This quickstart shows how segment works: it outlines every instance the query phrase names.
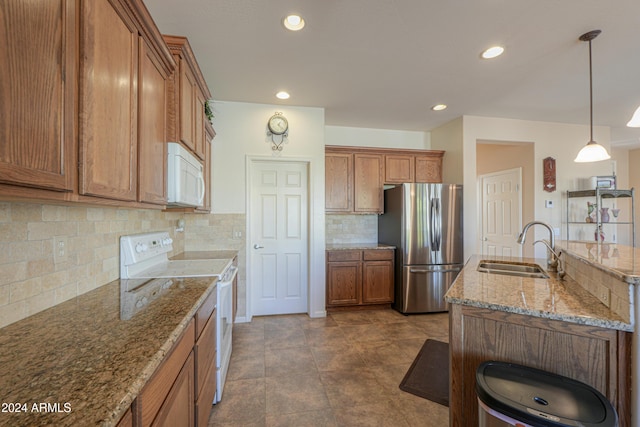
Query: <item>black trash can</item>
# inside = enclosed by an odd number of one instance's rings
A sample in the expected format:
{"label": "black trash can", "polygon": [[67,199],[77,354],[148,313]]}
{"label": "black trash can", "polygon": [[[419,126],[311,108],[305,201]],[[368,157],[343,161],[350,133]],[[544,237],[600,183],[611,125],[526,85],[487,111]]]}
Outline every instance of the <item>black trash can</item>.
{"label": "black trash can", "polygon": [[599,391],[584,383],[544,371],[519,365],[494,361],[482,362],[476,372],[476,390],[479,406],[479,427],[519,426],[528,427],[564,427],[568,426],[601,427],[616,427],[618,423],[617,413],[609,401]]}

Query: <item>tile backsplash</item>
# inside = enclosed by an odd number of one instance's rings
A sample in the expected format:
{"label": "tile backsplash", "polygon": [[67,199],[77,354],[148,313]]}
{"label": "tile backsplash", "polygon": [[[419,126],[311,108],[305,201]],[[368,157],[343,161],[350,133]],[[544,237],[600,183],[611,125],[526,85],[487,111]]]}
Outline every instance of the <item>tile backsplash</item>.
{"label": "tile backsplash", "polygon": [[[149,231],[169,231],[174,241],[174,253],[181,253],[185,247],[185,233],[176,233],[175,229],[178,219],[187,217],[182,213],[170,213],[152,210],[135,210],[106,207],[86,207],[6,202],[0,202],[0,328],[115,280],[119,277],[119,239],[120,235],[141,233]],[[55,239],[61,237],[67,242],[67,258],[56,261],[53,254]]]}
{"label": "tile backsplash", "polygon": [[363,243],[378,243],[378,215],[348,215],[329,214],[325,216],[326,236],[326,244]]}

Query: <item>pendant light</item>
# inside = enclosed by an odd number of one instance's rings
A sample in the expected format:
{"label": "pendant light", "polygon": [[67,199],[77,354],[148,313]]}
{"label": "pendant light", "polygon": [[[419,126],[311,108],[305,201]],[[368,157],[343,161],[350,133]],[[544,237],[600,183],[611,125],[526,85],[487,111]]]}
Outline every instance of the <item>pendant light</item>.
{"label": "pendant light", "polygon": [[636,110],[631,119],[627,124],[628,127],[640,127],[640,105]]}
{"label": "pendant light", "polygon": [[600,161],[610,159],[610,156],[605,148],[601,145],[595,142],[593,138],[593,99],[592,76],[591,44],[591,41],[601,33],[601,30],[593,30],[580,36],[579,40],[584,41],[588,41],[589,45],[589,68],[590,98],[590,140],[580,151],[574,161],[579,163]]}

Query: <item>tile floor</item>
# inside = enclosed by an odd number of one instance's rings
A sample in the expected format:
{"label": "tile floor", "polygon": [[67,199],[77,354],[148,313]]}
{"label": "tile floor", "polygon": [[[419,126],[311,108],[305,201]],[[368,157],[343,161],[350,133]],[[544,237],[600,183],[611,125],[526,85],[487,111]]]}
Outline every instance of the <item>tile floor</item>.
{"label": "tile floor", "polygon": [[214,406],[208,426],[420,426],[448,426],[448,408],[400,390],[398,386],[427,337],[448,342],[448,313],[404,316],[395,311],[388,309],[330,313],[326,318],[312,319],[305,315],[255,317],[251,323],[234,325],[233,352],[222,401]]}

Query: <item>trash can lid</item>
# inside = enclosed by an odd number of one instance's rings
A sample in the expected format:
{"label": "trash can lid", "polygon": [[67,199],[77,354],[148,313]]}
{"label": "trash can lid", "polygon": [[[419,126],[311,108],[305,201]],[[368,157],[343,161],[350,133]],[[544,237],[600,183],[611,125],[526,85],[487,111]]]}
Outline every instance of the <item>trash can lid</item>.
{"label": "trash can lid", "polygon": [[493,361],[482,362],[476,371],[476,391],[480,400],[490,408],[519,421],[538,427],[558,426],[613,427],[617,426],[617,415],[612,405],[599,391],[588,385],[572,379],[537,369],[509,363]]}

